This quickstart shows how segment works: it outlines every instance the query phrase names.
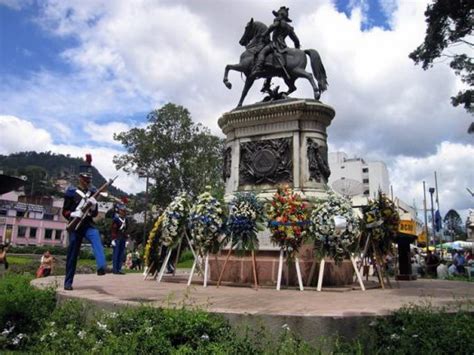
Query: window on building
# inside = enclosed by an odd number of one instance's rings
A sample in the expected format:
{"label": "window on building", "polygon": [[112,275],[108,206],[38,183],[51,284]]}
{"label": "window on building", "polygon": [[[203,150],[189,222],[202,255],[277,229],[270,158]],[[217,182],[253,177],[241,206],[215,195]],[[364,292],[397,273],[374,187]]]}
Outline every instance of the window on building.
{"label": "window on building", "polygon": [[54,215],[53,214],[49,214],[45,213],[43,217],[44,220],[52,220],[54,219]]}
{"label": "window on building", "polygon": [[18,230],[17,237],[20,238],[24,238],[26,237],[27,227],[23,226],[18,226]]}
{"label": "window on building", "polygon": [[363,196],[369,196],[370,195],[370,191],[369,190],[365,190],[363,194],[365,195]]}
{"label": "window on building", "polygon": [[369,182],[369,179],[367,178],[365,179],[363,179],[363,183],[366,184],[370,183]]}
{"label": "window on building", "polygon": [[35,239],[37,234],[37,228],[33,227],[30,227],[30,232],[29,237],[33,239]]}
{"label": "window on building", "polygon": [[0,209],[0,215],[6,216],[7,214],[7,210],[5,209]]}
{"label": "window on building", "polygon": [[364,173],[368,173],[369,172],[369,168],[363,168],[362,171]]}
{"label": "window on building", "polygon": [[61,240],[62,232],[62,230],[56,230],[55,236],[55,240]]}
{"label": "window on building", "polygon": [[45,229],[44,239],[46,240],[50,240],[52,239],[52,235],[53,231],[52,229]]}
{"label": "window on building", "polygon": [[24,217],[25,217],[25,211],[17,211],[17,212],[16,216],[21,218]]}

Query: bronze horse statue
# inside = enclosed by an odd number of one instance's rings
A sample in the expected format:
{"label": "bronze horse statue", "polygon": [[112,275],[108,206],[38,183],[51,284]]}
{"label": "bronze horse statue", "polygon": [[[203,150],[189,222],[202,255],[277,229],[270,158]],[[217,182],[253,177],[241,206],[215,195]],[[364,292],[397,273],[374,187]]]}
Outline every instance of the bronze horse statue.
{"label": "bronze horse statue", "polygon": [[[315,100],[319,100],[321,93],[327,89],[327,79],[325,70],[318,52],[313,49],[304,50],[293,48],[287,48],[281,57],[276,59],[276,54],[271,54],[266,57],[264,70],[255,75],[252,73],[258,53],[270,40],[268,35],[265,39],[263,36],[268,27],[264,24],[252,18],[247,24],[243,35],[239,43],[247,49],[241,54],[239,64],[226,64],[223,82],[230,90],[232,86],[228,79],[228,74],[231,69],[243,73],[246,77],[244,87],[237,107],[242,106],[244,100],[249,90],[256,79],[263,78],[267,80],[266,84],[268,88],[272,77],[282,77],[289,90],[282,95],[286,97],[296,90],[295,81],[299,78],[306,78],[312,86]],[[312,74],[305,70],[307,63],[306,55],[309,56],[313,73],[317,81],[317,85]]]}

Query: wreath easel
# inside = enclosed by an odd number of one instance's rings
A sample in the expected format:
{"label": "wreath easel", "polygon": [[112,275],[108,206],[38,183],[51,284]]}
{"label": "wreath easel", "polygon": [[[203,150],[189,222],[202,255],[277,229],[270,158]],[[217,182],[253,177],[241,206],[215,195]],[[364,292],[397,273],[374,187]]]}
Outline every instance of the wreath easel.
{"label": "wreath easel", "polygon": [[153,279],[156,279],[158,272],[157,266],[159,261],[160,249],[160,244],[159,242],[161,233],[161,229],[164,218],[164,216],[162,213],[157,219],[152,229],[149,234],[145,248],[144,256],[145,266],[146,264],[143,274],[145,280],[151,275]]}
{"label": "wreath easel", "polygon": [[[160,284],[172,253],[177,248],[177,253],[174,262],[174,272],[175,272],[179,257],[183,236],[187,237],[186,228],[189,212],[189,201],[187,197],[187,193],[183,192],[174,198],[172,202],[167,207],[163,213],[162,231],[160,237],[160,245],[167,248],[167,253],[161,266],[157,280]],[[190,244],[190,248],[192,251],[192,247]]]}
{"label": "wreath easel", "polygon": [[[309,230],[309,234],[315,244],[315,249],[320,256],[320,265],[318,278],[317,291],[321,291],[324,274],[325,264],[325,258],[333,259],[336,265],[340,264],[344,258],[350,258],[357,279],[362,290],[365,291],[365,287],[355,261],[352,253],[357,245],[359,232],[359,225],[357,217],[354,213],[350,202],[342,196],[338,195],[331,190],[327,190],[327,199],[317,199],[310,217],[311,223]],[[317,259],[313,260],[307,284],[311,284],[315,271]]]}
{"label": "wreath easel", "polygon": [[191,240],[187,239],[190,245],[195,247],[193,252],[194,260],[188,281],[188,286],[190,285],[197,266],[202,271],[202,262],[204,258],[204,274],[203,287],[207,287],[209,268],[209,254],[218,252],[221,244],[220,237],[223,231],[224,223],[224,212],[219,201],[210,194],[210,187],[206,187],[206,192],[199,195],[189,214],[189,228],[191,236]]}
{"label": "wreath easel", "polygon": [[218,278],[217,287],[219,287],[232,251],[233,250],[241,254],[250,251],[251,255],[254,284],[255,289],[258,290],[258,281],[256,265],[256,257],[255,253],[258,248],[258,241],[257,232],[264,230],[264,206],[257,198],[255,193],[238,193],[233,199],[230,204],[229,215],[227,222],[226,232],[227,236],[229,248],[223,267]]}
{"label": "wreath easel", "polygon": [[392,287],[388,274],[385,274],[385,256],[389,254],[392,248],[392,244],[397,234],[399,221],[399,214],[393,202],[380,191],[376,200],[370,200],[367,206],[363,208],[362,239],[364,246],[362,256],[361,270],[367,267],[366,260],[371,260],[373,265],[376,267],[378,280],[382,289],[385,289],[384,277],[388,287]]}
{"label": "wreath easel", "polygon": [[297,275],[298,283],[300,291],[304,290],[299,262],[297,255],[306,234],[306,230],[308,225],[308,211],[307,206],[299,194],[293,192],[287,185],[283,187],[278,187],[277,191],[273,196],[268,214],[269,223],[268,224],[271,233],[271,238],[272,242],[280,247],[279,263],[276,289],[280,291],[283,269],[283,259],[286,258],[288,265],[294,258]]}

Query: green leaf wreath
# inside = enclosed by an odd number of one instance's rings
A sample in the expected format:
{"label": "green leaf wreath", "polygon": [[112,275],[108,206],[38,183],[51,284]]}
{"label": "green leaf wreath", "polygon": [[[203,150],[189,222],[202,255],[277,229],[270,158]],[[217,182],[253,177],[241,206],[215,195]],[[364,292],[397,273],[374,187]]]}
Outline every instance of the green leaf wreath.
{"label": "green leaf wreath", "polygon": [[157,269],[156,268],[158,264],[160,256],[160,241],[162,230],[162,225],[164,218],[164,213],[160,216],[159,216],[149,234],[145,248],[144,257],[145,266],[150,267],[153,265],[153,268]]}
{"label": "green leaf wreath", "polygon": [[369,245],[368,254],[375,252],[381,257],[391,253],[394,240],[398,233],[399,219],[400,221],[399,214],[394,204],[386,195],[381,192],[380,191],[376,200],[370,200],[367,206],[363,208],[363,223],[362,225],[363,237],[361,241],[363,247],[369,237],[374,242]]}

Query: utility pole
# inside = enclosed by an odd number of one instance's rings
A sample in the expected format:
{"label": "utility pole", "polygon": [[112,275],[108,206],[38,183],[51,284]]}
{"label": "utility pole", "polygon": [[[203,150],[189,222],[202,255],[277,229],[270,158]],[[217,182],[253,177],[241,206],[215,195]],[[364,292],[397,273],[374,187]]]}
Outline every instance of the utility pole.
{"label": "utility pole", "polygon": [[146,181],[145,200],[144,220],[143,243],[143,248],[145,249],[146,244],[147,240],[147,215],[149,199],[148,188],[149,190],[149,179],[148,170],[146,173]]}
{"label": "utility pole", "polygon": [[424,198],[423,203],[424,217],[424,221],[426,240],[426,245],[428,251],[429,243],[429,234],[427,218],[427,211],[426,194],[426,190],[425,181],[423,181],[423,188]]}
{"label": "utility pole", "polygon": [[145,248],[147,240],[147,217],[149,198],[149,173],[148,169],[144,168],[140,168],[136,170],[140,178],[146,178],[145,199],[144,219],[143,234],[142,241],[143,245],[143,248]]}
{"label": "utility pole", "polygon": [[433,241],[435,250],[436,252],[436,247],[435,228],[434,209],[433,199],[433,195],[435,191],[435,188],[431,187],[430,186],[429,190],[431,197],[431,209],[432,221],[432,225]]}

